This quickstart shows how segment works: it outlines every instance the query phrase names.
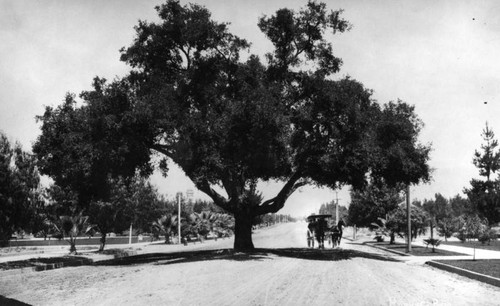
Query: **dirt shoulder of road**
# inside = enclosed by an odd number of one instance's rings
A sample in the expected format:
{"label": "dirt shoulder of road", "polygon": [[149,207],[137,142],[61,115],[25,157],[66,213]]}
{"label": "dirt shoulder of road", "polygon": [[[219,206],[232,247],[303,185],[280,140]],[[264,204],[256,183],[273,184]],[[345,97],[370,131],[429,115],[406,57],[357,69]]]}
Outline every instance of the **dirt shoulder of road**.
{"label": "dirt shoulder of road", "polygon": [[116,304],[139,305],[284,305],[315,305],[338,304],[363,305],[436,305],[495,305],[500,298],[498,288],[487,285],[427,266],[402,260],[402,256],[367,246],[358,241],[343,240],[340,248],[321,250],[307,248],[305,224],[297,223],[283,225],[254,233],[254,240],[257,250],[252,253],[240,253],[229,251],[232,247],[232,240],[193,245],[188,247],[159,245],[143,246],[137,255],[122,258],[121,262],[103,262],[99,265],[84,266],[0,277],[0,295],[34,305],[112,305]]}

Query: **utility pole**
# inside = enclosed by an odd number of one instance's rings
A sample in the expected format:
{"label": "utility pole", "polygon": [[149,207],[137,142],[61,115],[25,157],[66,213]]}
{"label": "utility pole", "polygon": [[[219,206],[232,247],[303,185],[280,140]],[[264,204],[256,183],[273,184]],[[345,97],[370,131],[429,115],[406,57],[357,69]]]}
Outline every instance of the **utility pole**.
{"label": "utility pole", "polygon": [[132,223],[130,224],[129,235],[129,247],[132,243]]}
{"label": "utility pole", "polygon": [[177,193],[178,205],[178,244],[181,244],[181,201],[182,193],[180,192]]}
{"label": "utility pole", "polygon": [[339,220],[339,215],[338,200],[338,193],[336,190],[336,224],[338,224]]}
{"label": "utility pole", "polygon": [[408,183],[406,190],[407,218],[407,246],[406,251],[407,253],[411,253],[411,216],[410,197],[410,186]]}

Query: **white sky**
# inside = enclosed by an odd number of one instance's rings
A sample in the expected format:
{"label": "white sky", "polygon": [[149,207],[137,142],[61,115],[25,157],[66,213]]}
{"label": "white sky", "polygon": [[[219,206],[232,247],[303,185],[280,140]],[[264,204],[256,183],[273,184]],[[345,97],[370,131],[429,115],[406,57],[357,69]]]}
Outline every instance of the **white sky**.
{"label": "white sky", "polygon": [[[325,1],[330,9],[345,9],[344,15],[353,25],[352,31],[334,37],[335,53],[345,61],[339,76],[349,75],[374,91],[374,98],[381,102],[400,99],[416,106],[416,111],[425,124],[421,137],[423,143],[432,143],[431,165],[435,170],[432,184],[412,187],[412,199],[432,198],[438,192],[449,198],[461,192],[478,173],[472,162],[473,151],[479,148],[482,141],[480,135],[486,121],[500,137],[500,18],[500,3],[493,1],[346,1]],[[156,11],[152,8],[162,2],[125,0],[97,1],[54,1],[0,0],[0,129],[29,150],[40,131],[34,117],[42,114],[45,105],[55,106],[62,102],[66,92],[78,93],[90,88],[92,78],[96,75],[110,79],[123,75],[129,70],[119,59],[119,48],[130,45],[134,36],[133,28],[139,20],[156,20]],[[215,20],[230,22],[232,32],[253,42],[252,53],[264,54],[270,46],[256,25],[258,18],[264,14],[269,15],[281,7],[298,8],[305,5],[306,1],[275,0],[233,1],[193,1],[208,6]],[[320,205],[336,198],[333,190],[305,188],[293,195],[281,212],[302,216],[316,211]],[[166,180],[155,176],[154,181],[162,193],[172,196],[178,191],[185,191],[194,186],[174,168]],[[274,184],[263,184],[264,196],[272,196],[279,188]],[[339,202],[344,205],[348,204],[348,192],[345,188],[339,194]],[[204,197],[200,192],[195,191],[195,197]]]}

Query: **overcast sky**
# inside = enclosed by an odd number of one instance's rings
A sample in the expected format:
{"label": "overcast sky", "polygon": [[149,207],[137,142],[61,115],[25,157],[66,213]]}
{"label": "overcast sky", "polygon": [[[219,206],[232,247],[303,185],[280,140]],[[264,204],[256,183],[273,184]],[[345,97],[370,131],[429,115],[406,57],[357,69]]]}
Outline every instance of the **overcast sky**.
{"label": "overcast sky", "polygon": [[[374,90],[374,98],[381,103],[399,99],[414,105],[417,113],[425,124],[420,140],[424,143],[432,143],[431,166],[435,169],[431,184],[412,187],[412,199],[433,198],[436,192],[451,197],[460,193],[478,173],[472,162],[473,153],[482,144],[481,133],[486,121],[500,137],[500,4],[495,1],[325,1],[330,9],[345,9],[344,16],[354,25],[350,32],[335,36],[333,43],[335,52],[345,62],[338,76],[348,75]],[[42,114],[46,105],[56,106],[61,103],[66,92],[78,93],[89,88],[95,75],[110,79],[125,75],[128,69],[119,59],[119,48],[130,45],[134,36],[133,28],[139,19],[153,21],[157,19],[154,7],[161,1],[126,1],[122,0],[102,1],[34,1],[0,0],[0,129],[12,139],[20,142],[27,151],[40,132],[34,117]],[[297,9],[305,5],[306,1],[275,0],[227,1],[191,1],[207,6],[217,21],[230,22],[232,32],[252,42],[252,52],[261,55],[268,51],[270,46],[256,25],[258,18],[264,14],[269,15],[283,7]],[[336,195],[333,190],[304,187],[290,198],[282,212],[303,215],[316,211],[321,204],[333,200]],[[153,178],[160,192],[172,197],[178,191],[184,192],[194,186],[174,167],[168,179]],[[277,184],[263,184],[264,195],[270,197],[279,189]],[[348,193],[346,188],[338,194],[340,204],[348,205]],[[200,192],[195,191],[195,197],[203,197]]]}

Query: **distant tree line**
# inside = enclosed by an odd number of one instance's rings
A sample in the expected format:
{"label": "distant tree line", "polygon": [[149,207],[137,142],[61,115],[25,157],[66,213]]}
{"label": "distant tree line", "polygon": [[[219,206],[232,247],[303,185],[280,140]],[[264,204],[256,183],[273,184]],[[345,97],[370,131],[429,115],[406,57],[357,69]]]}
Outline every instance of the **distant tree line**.
{"label": "distant tree line", "polygon": [[[435,230],[446,239],[454,235],[462,241],[473,238],[485,242],[498,238],[498,233],[493,229],[500,221],[500,176],[494,177],[500,168],[500,154],[493,130],[486,124],[482,133],[483,143],[480,150],[476,150],[472,162],[478,168],[481,179],[471,179],[469,188],[464,188],[465,197],[458,195],[448,199],[437,193],[433,199],[426,199],[422,201],[413,201],[411,210],[412,218],[413,238],[418,233],[425,234],[425,230],[429,228],[431,240],[433,239]],[[394,236],[406,236],[406,219],[404,193],[404,186],[393,188],[379,182],[372,182],[362,190],[351,190],[351,201],[348,212],[348,224],[364,227],[370,227],[381,232],[385,231],[394,242]]]}
{"label": "distant tree line", "polygon": [[[176,199],[167,199],[158,193],[157,189],[145,178],[139,175],[126,179],[108,176],[105,181],[107,189],[107,197],[97,197],[83,201],[84,197],[79,196],[78,192],[85,189],[72,188],[72,184],[61,184],[53,183],[47,187],[40,185],[41,176],[38,170],[40,163],[34,155],[23,150],[19,143],[11,144],[6,134],[0,133],[0,244],[5,247],[13,235],[31,235],[45,239],[56,238],[67,238],[72,252],[76,251],[76,240],[77,236],[99,234],[101,238],[101,251],[105,246],[107,234],[112,233],[120,234],[129,229],[132,223],[135,234],[144,233],[156,235],[169,233],[157,225],[172,215],[177,223],[178,204]],[[215,232],[220,236],[230,236],[234,229],[234,219],[211,202],[201,200],[189,201],[182,196],[181,207],[182,236],[197,236],[201,233],[204,238],[210,232]],[[83,186],[85,180],[82,176],[81,181]]]}
{"label": "distant tree line", "polygon": [[[337,205],[335,201],[331,201],[331,202],[321,204],[320,208],[318,212],[320,214],[325,214],[332,215],[334,218],[336,215],[336,205]],[[339,213],[339,219],[341,219],[346,220],[348,216],[348,210],[345,206],[339,205],[338,211]]]}
{"label": "distant tree line", "polygon": [[14,232],[24,229],[31,231],[36,229],[43,222],[37,214],[37,210],[44,206],[43,195],[40,190],[40,177],[36,165],[36,160],[34,156],[24,151],[19,143],[11,144],[7,136],[0,131],[0,245],[5,245]]}

